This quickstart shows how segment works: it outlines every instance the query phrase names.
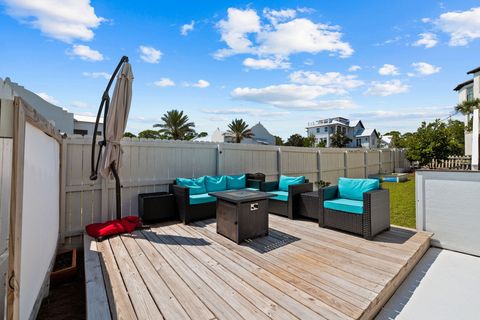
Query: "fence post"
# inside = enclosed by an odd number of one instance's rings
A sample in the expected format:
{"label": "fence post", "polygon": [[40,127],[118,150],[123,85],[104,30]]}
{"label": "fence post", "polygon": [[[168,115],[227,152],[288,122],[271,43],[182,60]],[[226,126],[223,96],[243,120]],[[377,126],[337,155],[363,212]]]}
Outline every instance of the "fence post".
{"label": "fence post", "polygon": [[321,152],[319,149],[317,152],[317,181],[318,181],[322,180],[321,169]]}
{"label": "fence post", "polygon": [[345,177],[349,177],[348,159],[348,151],[344,151],[344,169]]}
{"label": "fence post", "polygon": [[364,177],[367,178],[368,178],[368,151],[366,151],[368,150],[364,151]]}
{"label": "fence post", "polygon": [[223,170],[222,170],[221,166],[223,162],[223,151],[220,144],[217,144],[216,153],[216,175],[219,176],[221,175]]}
{"label": "fence post", "polygon": [[383,163],[382,150],[379,150],[379,174],[383,173]]}
{"label": "fence post", "polygon": [[277,180],[279,180],[282,173],[282,151],[280,146],[277,151]]}
{"label": "fence post", "polygon": [[66,185],[67,163],[67,151],[68,145],[66,139],[62,139],[62,142],[60,148],[60,207],[60,244],[64,244],[65,240],[66,208]]}

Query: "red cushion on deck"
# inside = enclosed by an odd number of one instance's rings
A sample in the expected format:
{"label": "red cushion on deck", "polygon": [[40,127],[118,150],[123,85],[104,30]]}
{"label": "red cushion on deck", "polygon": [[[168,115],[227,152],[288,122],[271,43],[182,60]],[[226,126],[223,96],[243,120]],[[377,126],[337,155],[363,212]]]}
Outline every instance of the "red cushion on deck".
{"label": "red cushion on deck", "polygon": [[88,235],[95,238],[100,238],[113,235],[124,233],[129,233],[133,231],[138,226],[140,221],[138,216],[129,216],[123,218],[119,220],[113,220],[102,223],[97,223],[86,225],[85,229]]}

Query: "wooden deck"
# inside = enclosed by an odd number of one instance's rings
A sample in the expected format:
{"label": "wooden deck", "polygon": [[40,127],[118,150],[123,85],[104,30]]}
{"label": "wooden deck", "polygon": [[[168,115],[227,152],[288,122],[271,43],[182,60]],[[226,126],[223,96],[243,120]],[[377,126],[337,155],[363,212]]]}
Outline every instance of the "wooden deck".
{"label": "wooden deck", "polygon": [[[430,234],[395,228],[376,237],[374,241],[368,241],[353,235],[319,227],[315,222],[291,220],[271,215],[269,236],[238,245],[217,234],[215,220],[207,220],[186,226],[181,224],[163,225],[121,236],[99,243],[86,243],[92,251],[86,255],[87,263],[87,312],[90,319],[101,318],[110,313],[112,318],[135,319],[367,319],[374,317],[430,246]],[[91,267],[96,261],[100,264],[100,268]]]}

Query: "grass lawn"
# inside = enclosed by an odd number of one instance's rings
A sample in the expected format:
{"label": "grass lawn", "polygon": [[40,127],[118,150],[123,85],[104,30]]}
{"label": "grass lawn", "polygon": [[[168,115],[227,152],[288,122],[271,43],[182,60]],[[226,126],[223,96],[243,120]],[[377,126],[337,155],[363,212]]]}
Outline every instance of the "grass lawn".
{"label": "grass lawn", "polygon": [[390,190],[391,224],[401,226],[412,228],[416,228],[415,199],[415,175],[410,173],[408,182],[399,183],[387,182],[382,183],[382,188]]}

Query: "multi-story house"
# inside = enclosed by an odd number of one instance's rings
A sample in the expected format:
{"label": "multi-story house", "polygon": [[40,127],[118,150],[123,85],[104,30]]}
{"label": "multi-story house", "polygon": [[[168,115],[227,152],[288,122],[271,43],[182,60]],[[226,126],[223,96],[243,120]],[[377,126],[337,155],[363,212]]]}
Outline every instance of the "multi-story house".
{"label": "multi-story house", "polygon": [[374,129],[365,128],[361,120],[352,121],[342,117],[336,117],[316,121],[309,123],[306,128],[308,136],[314,135],[316,144],[323,142],[327,148],[331,146],[331,137],[334,133],[338,132],[342,133],[351,139],[351,142],[346,146],[353,148],[377,148],[379,145],[379,137],[378,132]]}
{"label": "multi-story house", "polygon": [[[13,100],[15,96],[19,96],[30,105],[33,107],[59,131],[59,132],[67,134],[93,135],[94,127],[96,118],[94,117],[79,115],[74,114],[61,107],[51,103],[45,100],[35,93],[12,81],[8,77],[4,80],[0,79],[0,98],[4,99]],[[103,131],[103,122],[102,120],[97,129],[97,135],[100,135]]]}
{"label": "multi-story house", "polygon": [[[473,125],[470,132],[470,127],[465,133],[465,155],[472,155],[472,169],[477,170],[479,169],[479,136],[480,118],[478,107],[473,113],[473,115],[465,115],[465,125],[467,129],[469,123],[472,121]],[[467,72],[467,74],[473,75],[473,78],[461,83],[457,85],[454,89],[458,94],[458,102],[461,103],[465,101],[471,101],[480,97],[480,66]]]}

